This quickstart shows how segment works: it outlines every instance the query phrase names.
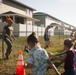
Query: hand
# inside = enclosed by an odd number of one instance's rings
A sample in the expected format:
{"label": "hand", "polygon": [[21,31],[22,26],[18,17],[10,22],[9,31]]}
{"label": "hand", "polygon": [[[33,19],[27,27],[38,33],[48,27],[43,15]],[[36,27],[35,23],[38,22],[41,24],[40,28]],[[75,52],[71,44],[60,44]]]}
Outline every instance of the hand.
{"label": "hand", "polygon": [[48,53],[49,57],[53,55],[53,53],[49,52]]}
{"label": "hand", "polygon": [[9,40],[12,41],[12,39],[13,38],[9,37]]}

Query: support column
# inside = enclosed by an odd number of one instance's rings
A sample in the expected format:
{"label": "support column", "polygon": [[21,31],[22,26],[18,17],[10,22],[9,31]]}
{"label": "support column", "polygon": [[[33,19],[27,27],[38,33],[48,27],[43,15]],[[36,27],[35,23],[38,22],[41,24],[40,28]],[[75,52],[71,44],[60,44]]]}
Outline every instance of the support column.
{"label": "support column", "polygon": [[15,16],[13,16],[13,21],[15,24]]}

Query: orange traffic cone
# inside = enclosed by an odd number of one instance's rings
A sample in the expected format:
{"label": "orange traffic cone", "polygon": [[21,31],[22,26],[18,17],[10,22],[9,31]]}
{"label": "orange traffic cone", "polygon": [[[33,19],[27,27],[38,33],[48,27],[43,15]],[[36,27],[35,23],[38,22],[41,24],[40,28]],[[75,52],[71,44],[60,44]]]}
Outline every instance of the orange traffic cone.
{"label": "orange traffic cone", "polygon": [[16,70],[16,75],[26,75],[24,68],[24,64],[22,52],[20,49],[18,60]]}

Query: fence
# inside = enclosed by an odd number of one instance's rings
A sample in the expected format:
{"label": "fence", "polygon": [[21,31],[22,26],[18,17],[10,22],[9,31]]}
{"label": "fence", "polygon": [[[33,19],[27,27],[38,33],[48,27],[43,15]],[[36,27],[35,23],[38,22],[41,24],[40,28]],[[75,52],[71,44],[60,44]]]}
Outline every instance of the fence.
{"label": "fence", "polygon": [[[28,36],[30,33],[34,31],[35,32],[39,35],[37,36],[44,36],[44,33],[45,29],[46,28],[35,25],[31,25],[21,24],[13,24],[14,30],[14,35],[19,36]],[[69,35],[71,32],[67,30],[62,29],[64,28],[59,29],[51,28],[50,30],[49,28],[49,33],[51,36],[58,35]],[[4,31],[3,30],[3,27],[7,24],[5,23],[0,23],[0,32]]]}
{"label": "fence", "polygon": [[[22,24],[13,24],[14,30],[14,34],[17,36],[28,36],[32,31],[33,33],[33,31],[38,33],[39,36],[41,36],[40,32],[44,32],[45,30],[45,28],[44,27],[40,27],[36,25],[32,25]],[[0,32],[3,31],[3,27],[8,24],[4,23],[0,23]],[[42,34],[43,36],[43,33]]]}
{"label": "fence", "polygon": [[[17,36],[21,37],[22,36],[28,36],[30,33],[35,32],[39,35],[37,36],[44,36],[45,27],[44,29],[44,27],[40,27],[36,25],[32,25],[20,24],[13,24],[14,30],[14,35]],[[50,36],[55,36],[55,38],[61,40],[59,39],[64,38],[69,37],[67,36],[71,33],[67,30],[62,30],[64,29],[58,30],[54,30],[56,29],[53,28],[49,29],[49,32]],[[7,24],[3,22],[1,23],[0,24],[0,35],[1,41],[0,42],[2,43],[1,47],[2,53],[2,57],[4,57],[4,41],[2,40],[3,36],[2,35],[3,27]]]}

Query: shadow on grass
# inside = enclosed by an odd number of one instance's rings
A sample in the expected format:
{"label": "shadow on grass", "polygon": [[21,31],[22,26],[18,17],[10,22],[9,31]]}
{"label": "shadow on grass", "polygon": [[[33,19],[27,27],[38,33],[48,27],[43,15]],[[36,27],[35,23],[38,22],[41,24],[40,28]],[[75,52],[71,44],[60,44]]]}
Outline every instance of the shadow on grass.
{"label": "shadow on grass", "polygon": [[56,59],[50,59],[55,66],[57,67],[62,66],[60,65],[64,63],[63,62],[55,60]]}
{"label": "shadow on grass", "polygon": [[[54,63],[56,67],[62,66],[61,65],[63,62],[52,58],[50,59],[53,63],[53,65]],[[58,50],[57,52],[59,53],[54,56],[57,56],[62,57],[64,55],[65,51],[61,50],[62,51]]]}
{"label": "shadow on grass", "polygon": [[[0,72],[0,75],[16,75],[16,74],[4,73]],[[31,74],[26,74],[29,75]]]}
{"label": "shadow on grass", "polygon": [[0,58],[0,61],[3,61],[5,59]]}
{"label": "shadow on grass", "polygon": [[4,73],[0,72],[1,75],[16,75],[16,74]]}
{"label": "shadow on grass", "polygon": [[62,54],[66,51],[64,50],[58,50],[56,51],[60,54]]}
{"label": "shadow on grass", "polygon": [[58,67],[64,62],[54,62],[55,66]]}
{"label": "shadow on grass", "polygon": [[4,36],[0,35],[0,39],[4,38],[2,37]]}

